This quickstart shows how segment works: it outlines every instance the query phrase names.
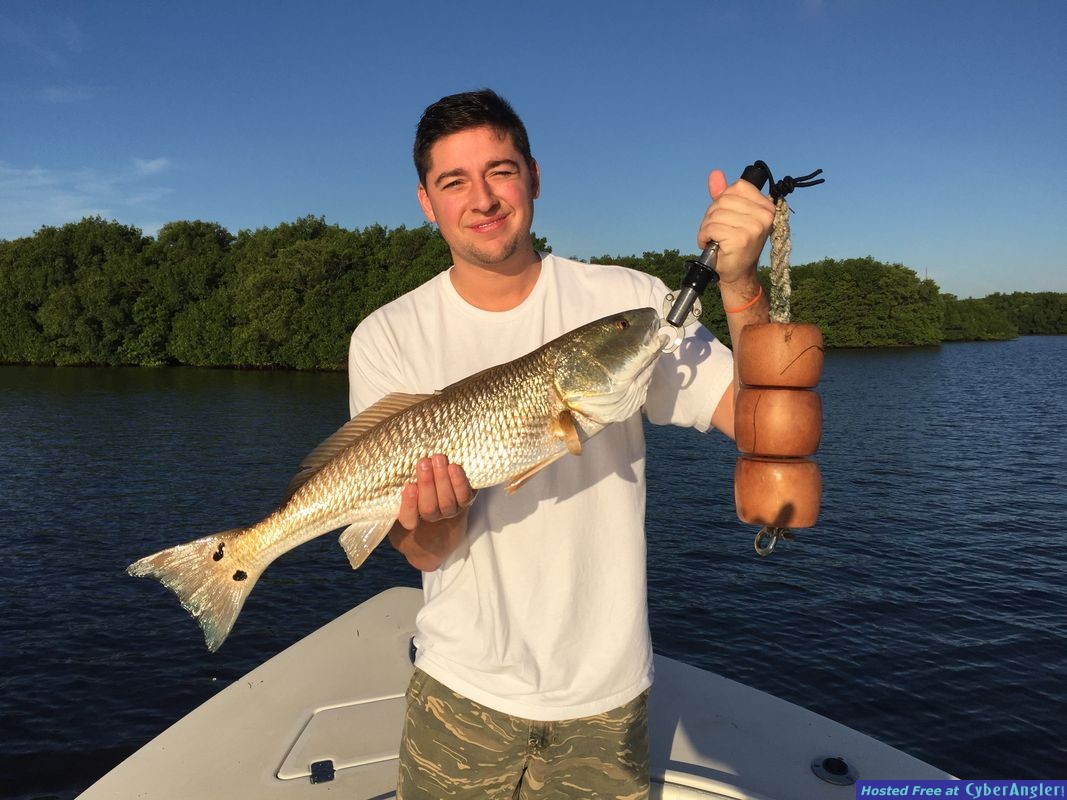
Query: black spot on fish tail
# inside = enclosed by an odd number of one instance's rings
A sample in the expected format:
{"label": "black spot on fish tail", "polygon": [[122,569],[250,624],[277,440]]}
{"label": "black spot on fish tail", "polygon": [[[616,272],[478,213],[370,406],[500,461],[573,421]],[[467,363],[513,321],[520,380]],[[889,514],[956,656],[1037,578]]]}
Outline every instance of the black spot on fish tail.
{"label": "black spot on fish tail", "polygon": [[246,572],[242,570],[237,570],[233,575],[233,581],[242,581],[246,580],[248,576]]}
{"label": "black spot on fish tail", "polygon": [[217,551],[212,555],[213,560],[217,562],[223,558],[224,554],[225,542],[219,542]]}

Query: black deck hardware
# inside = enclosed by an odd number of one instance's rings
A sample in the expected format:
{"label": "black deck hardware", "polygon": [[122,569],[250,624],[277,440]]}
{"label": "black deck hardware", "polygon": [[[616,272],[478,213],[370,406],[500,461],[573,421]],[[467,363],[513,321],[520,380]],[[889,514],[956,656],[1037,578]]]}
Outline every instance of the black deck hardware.
{"label": "black deck hardware", "polygon": [[335,774],[334,763],[330,760],[323,760],[310,763],[310,780],[312,784],[324,783],[334,780]]}
{"label": "black deck hardware", "polygon": [[857,771],[841,756],[816,757],[811,764],[811,769],[816,776],[827,783],[840,786],[849,786],[855,784],[859,776]]}

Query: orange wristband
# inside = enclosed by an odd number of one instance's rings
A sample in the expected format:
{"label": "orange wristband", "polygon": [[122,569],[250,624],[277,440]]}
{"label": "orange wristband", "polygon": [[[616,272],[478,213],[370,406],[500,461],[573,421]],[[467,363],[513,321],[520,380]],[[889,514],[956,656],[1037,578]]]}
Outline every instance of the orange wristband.
{"label": "orange wristband", "polygon": [[748,309],[755,305],[759,299],[763,296],[763,292],[762,285],[760,285],[757,294],[748,302],[736,308],[724,308],[726,313],[734,313],[743,311]]}

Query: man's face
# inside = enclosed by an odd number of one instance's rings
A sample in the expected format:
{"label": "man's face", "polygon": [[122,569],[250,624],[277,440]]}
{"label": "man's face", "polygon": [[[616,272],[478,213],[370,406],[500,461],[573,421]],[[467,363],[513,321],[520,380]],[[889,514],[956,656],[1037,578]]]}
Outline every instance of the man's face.
{"label": "man's face", "polygon": [[533,216],[533,201],[539,194],[539,175],[536,163],[530,168],[512,142],[511,137],[486,126],[462,131],[439,139],[430,148],[430,167],[418,191],[420,205],[429,221],[438,225],[456,260],[480,267],[504,266],[513,255],[525,256],[531,247],[529,239]]}

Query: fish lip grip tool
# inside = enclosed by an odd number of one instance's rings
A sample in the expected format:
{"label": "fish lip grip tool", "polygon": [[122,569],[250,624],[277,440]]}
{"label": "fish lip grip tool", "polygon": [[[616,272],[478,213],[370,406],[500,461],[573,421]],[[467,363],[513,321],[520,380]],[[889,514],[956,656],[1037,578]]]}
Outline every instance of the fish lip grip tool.
{"label": "fish lip grip tool", "polygon": [[[699,298],[709,283],[718,282],[719,278],[715,269],[720,243],[711,240],[697,259],[686,262],[687,272],[683,280],[681,288],[676,295],[672,295],[672,304],[665,316],[665,321],[676,328],[682,328],[688,321],[689,315],[699,316]],[[765,163],[761,161],[757,161],[744,169],[741,177],[761,190],[770,178],[770,172]]]}

